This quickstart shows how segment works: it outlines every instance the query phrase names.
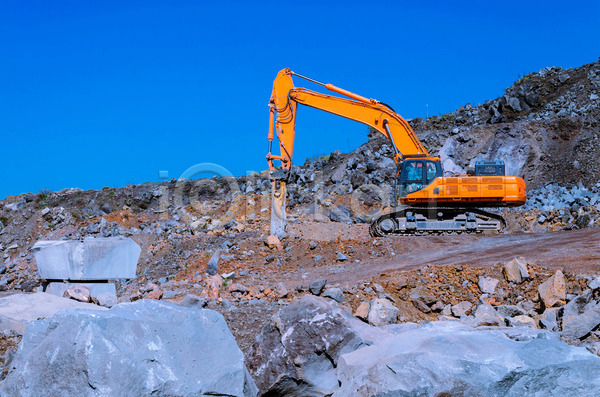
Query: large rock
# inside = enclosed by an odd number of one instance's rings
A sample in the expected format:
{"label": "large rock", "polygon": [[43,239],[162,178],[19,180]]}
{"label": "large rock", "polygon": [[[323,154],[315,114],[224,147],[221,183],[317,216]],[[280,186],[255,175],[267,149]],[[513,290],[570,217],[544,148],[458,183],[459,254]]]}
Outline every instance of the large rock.
{"label": "large rock", "polygon": [[503,317],[499,315],[497,311],[489,304],[483,301],[480,301],[475,311],[474,316],[476,320],[478,325],[487,326],[502,326],[506,324]]}
{"label": "large rock", "polygon": [[394,324],[398,321],[399,309],[392,304],[388,299],[382,298],[374,298],[370,303],[370,308],[368,316],[368,320],[369,324],[376,326],[386,325],[390,324]]}
{"label": "large rock", "polygon": [[538,287],[538,290],[540,298],[543,302],[546,308],[552,307],[555,305],[564,305],[566,298],[566,282],[562,271],[558,270],[548,279]]}
{"label": "large rock", "polygon": [[25,294],[21,293],[7,296],[0,299],[0,332],[13,331],[19,334],[25,333],[27,326],[31,321],[51,317],[57,312],[61,310],[78,309],[99,310],[106,310],[106,308],[88,303],[84,303],[46,293]]}
{"label": "large rock", "polygon": [[250,356],[250,366],[264,395],[308,396],[432,396],[436,395],[499,396],[544,395],[600,395],[600,379],[596,375],[600,369],[600,359],[583,348],[569,346],[550,332],[528,328],[484,327],[473,328],[455,321],[432,322],[421,325],[412,323],[373,327],[351,317],[335,304],[318,297],[307,295],[279,312],[263,330]]}
{"label": "large rock", "polygon": [[430,322],[422,326],[407,324],[388,326],[395,333],[393,337],[377,340],[371,345],[340,356],[336,373],[340,385],[332,396],[439,396],[443,395],[480,396],[569,395],[598,395],[600,391],[600,378],[596,375],[600,367],[600,358],[581,348],[570,346],[548,332],[525,328],[487,327],[473,328],[454,321]]}
{"label": "large rock", "polygon": [[529,273],[527,263],[523,258],[519,257],[520,258],[515,258],[505,264],[503,270],[504,275],[507,281],[519,284],[529,277]]}
{"label": "large rock", "polygon": [[82,241],[76,240],[62,240],[38,241],[32,248],[41,278],[51,280],[96,280],[119,279],[131,279],[136,277],[136,268],[141,249],[132,239],[120,236],[118,237],[101,238],[87,237]]}
{"label": "large rock", "polygon": [[478,285],[482,293],[493,294],[495,291],[496,287],[499,282],[499,280],[494,278],[480,276],[479,278]]}
{"label": "large rock", "polygon": [[465,314],[471,309],[473,305],[470,302],[466,301],[462,301],[457,304],[452,306],[451,308],[452,310],[452,314],[457,317],[460,317]]}
{"label": "large rock", "polygon": [[577,339],[582,338],[588,334],[600,324],[600,302],[598,298],[598,292],[591,290],[587,290],[581,295],[572,300],[564,306],[562,318],[562,336],[568,339]]}
{"label": "large rock", "polygon": [[355,318],[330,300],[310,295],[305,295],[277,313],[263,329],[251,351],[248,364],[261,393],[269,391],[275,395],[308,396],[327,394],[338,387],[336,371],[338,357],[343,353],[352,351],[371,342],[381,331],[377,328],[370,326]]}
{"label": "large rock", "polygon": [[120,304],[107,311],[97,312],[86,310],[63,311],[48,319],[32,323],[25,334],[11,366],[11,371],[0,389],[0,394],[28,396],[51,395],[68,395],[87,396],[110,395],[136,396],[147,395],[197,395],[256,396],[257,389],[244,364],[244,357],[221,315],[211,310],[196,310],[151,300],[142,300],[132,303]]}

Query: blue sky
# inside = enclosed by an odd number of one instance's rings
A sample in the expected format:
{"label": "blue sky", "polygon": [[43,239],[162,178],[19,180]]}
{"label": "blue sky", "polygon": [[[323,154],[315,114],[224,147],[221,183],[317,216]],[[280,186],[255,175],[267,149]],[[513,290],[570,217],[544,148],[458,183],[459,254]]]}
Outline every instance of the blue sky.
{"label": "blue sky", "polygon": [[[598,60],[600,53],[600,3],[596,1],[562,2],[478,2],[350,1],[269,2],[131,1],[37,1],[0,3],[0,74],[3,79],[0,89],[0,196],[73,187],[93,189],[159,180],[158,171],[166,171],[174,179],[196,163],[216,163],[236,175],[266,169],[268,102],[274,76],[286,66],[297,72],[388,103],[405,118],[424,117],[427,103],[431,114],[444,114],[470,102],[476,104],[503,94],[504,89],[521,76],[547,66],[575,67]],[[365,126],[303,106],[298,115],[295,163],[303,163],[305,158],[337,150],[350,151],[367,139]],[[300,80],[296,85],[316,89]]]}

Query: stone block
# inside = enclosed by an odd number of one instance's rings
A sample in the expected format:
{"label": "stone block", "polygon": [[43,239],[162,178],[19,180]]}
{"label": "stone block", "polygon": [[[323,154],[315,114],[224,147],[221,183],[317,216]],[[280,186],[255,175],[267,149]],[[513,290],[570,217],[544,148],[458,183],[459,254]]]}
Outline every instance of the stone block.
{"label": "stone block", "polygon": [[39,241],[32,248],[41,278],[49,280],[97,280],[120,279],[131,279],[136,277],[136,271],[137,263],[141,250],[137,243],[129,238],[119,237],[100,238],[86,237],[83,241],[75,240],[61,240]]}

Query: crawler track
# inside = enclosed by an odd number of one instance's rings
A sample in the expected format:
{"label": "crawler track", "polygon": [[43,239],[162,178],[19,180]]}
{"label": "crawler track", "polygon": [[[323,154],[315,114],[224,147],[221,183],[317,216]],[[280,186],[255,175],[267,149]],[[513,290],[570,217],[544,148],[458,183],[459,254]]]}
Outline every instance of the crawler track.
{"label": "crawler track", "polygon": [[374,237],[380,237],[394,235],[427,235],[480,233],[486,231],[502,232],[506,226],[504,218],[500,215],[477,209],[469,208],[410,207],[383,215],[370,225],[370,234]]}

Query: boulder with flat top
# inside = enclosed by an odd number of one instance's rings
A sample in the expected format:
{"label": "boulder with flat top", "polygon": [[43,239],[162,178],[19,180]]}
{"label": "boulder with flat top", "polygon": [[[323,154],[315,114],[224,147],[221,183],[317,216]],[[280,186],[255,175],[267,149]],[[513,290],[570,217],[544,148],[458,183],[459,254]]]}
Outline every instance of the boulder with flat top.
{"label": "boulder with flat top", "polygon": [[128,279],[136,278],[136,268],[141,249],[133,240],[122,236],[104,238],[86,237],[83,241],[77,240],[58,240],[38,241],[32,248],[41,278],[49,280],[95,280]]}

